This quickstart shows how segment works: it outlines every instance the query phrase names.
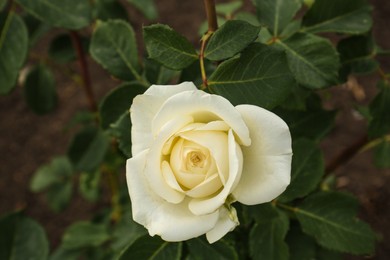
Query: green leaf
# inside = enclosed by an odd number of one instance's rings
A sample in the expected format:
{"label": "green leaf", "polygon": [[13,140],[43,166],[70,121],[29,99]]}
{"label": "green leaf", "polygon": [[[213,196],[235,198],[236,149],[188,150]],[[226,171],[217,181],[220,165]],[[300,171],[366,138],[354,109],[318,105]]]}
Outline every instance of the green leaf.
{"label": "green leaf", "polygon": [[79,260],[82,253],[82,251],[77,249],[76,250],[72,250],[66,249],[60,246],[51,254],[49,260]]}
{"label": "green leaf", "polygon": [[81,195],[87,200],[91,202],[95,202],[99,198],[100,192],[100,187],[101,171],[97,170],[93,172],[83,172],[80,174],[79,183],[79,190]]}
{"label": "green leaf", "polygon": [[[69,34],[60,34],[51,41],[48,53],[51,59],[52,59],[59,63],[67,63],[72,61],[76,59],[76,53],[73,46],[72,40]],[[89,40],[86,38],[82,38],[82,46],[85,52],[88,52],[89,46]]]}
{"label": "green leaf", "polygon": [[302,111],[306,110],[306,101],[309,96],[310,96],[311,92],[309,89],[303,87],[298,84],[296,84],[290,94],[286,99],[281,105],[282,108],[289,110],[300,110]]}
{"label": "green leaf", "polygon": [[55,184],[60,183],[64,180],[70,178],[73,172],[72,166],[69,161],[67,157],[61,156],[62,157],[57,157],[53,159],[50,163],[42,166],[35,172],[30,184],[30,190],[34,192],[38,192],[42,191],[51,186]]}
{"label": "green leaf", "polygon": [[255,225],[254,225],[249,234],[249,251],[252,259],[266,259],[285,260],[289,259],[288,247],[284,240],[289,227],[289,220],[286,214],[280,211],[270,204],[264,204],[260,207],[256,207],[261,209],[262,214],[258,214]]}
{"label": "green leaf", "polygon": [[253,0],[256,7],[257,12],[257,16],[261,24],[267,26],[271,32],[274,36],[278,36],[279,34],[287,25],[292,19],[300,8],[302,4],[302,0]]}
{"label": "green leaf", "polygon": [[374,164],[379,168],[390,168],[390,159],[389,161],[390,155],[390,142],[385,140],[384,140],[375,148],[374,153]]}
{"label": "green leaf", "polygon": [[71,226],[67,228],[63,236],[62,242],[62,246],[66,249],[75,249],[87,247],[95,247],[99,246],[105,242],[110,238],[106,226],[102,224],[97,224],[85,221],[81,221],[71,225]]}
{"label": "green leaf", "polygon": [[126,0],[135,6],[138,10],[142,12],[147,19],[152,20],[156,19],[158,16],[157,9],[155,5],[154,0]]}
{"label": "green leaf", "polygon": [[390,84],[385,82],[380,82],[379,85],[383,85],[380,92],[376,96],[370,105],[370,112],[372,119],[369,124],[368,132],[370,137],[374,138],[376,137],[380,137],[389,133],[390,131]]}
{"label": "green leaf", "polygon": [[242,1],[232,1],[234,2],[225,3],[221,3],[216,5],[216,10],[217,14],[223,15],[226,16],[230,16],[240,8],[241,8],[242,4]]}
{"label": "green leaf", "polygon": [[320,192],[312,196],[307,197],[294,211],[305,233],[314,237],[318,243],[326,248],[343,252],[355,254],[368,254],[373,253],[374,247],[375,237],[373,232],[367,224],[357,219],[355,215],[357,211],[358,203],[354,198],[348,195],[336,192]]}
{"label": "green leaf", "polygon": [[314,259],[321,260],[330,260],[328,259],[335,260],[340,260],[344,259],[343,255],[341,253],[330,250],[320,247],[318,247],[317,249],[316,258]]}
{"label": "green leaf", "polygon": [[0,217],[0,259],[23,260],[27,259],[36,260],[43,260],[47,259],[49,251],[49,244],[44,229],[35,221],[22,215],[21,213],[17,212]]}
{"label": "green leaf", "polygon": [[105,129],[109,128],[111,124],[115,123],[122,115],[124,113],[129,110],[133,100],[137,95],[144,93],[145,89],[144,87],[138,84],[131,83],[127,83],[117,87],[110,91],[104,98],[99,106],[99,110],[102,128]]}
{"label": "green leaf", "polygon": [[43,22],[32,15],[28,13],[24,13],[22,17],[27,28],[29,37],[29,47],[30,47],[34,46],[39,39],[52,28],[49,24]]}
{"label": "green leaf", "polygon": [[247,12],[239,12],[233,17],[237,20],[240,20],[245,21],[253,25],[254,26],[260,26],[260,24],[256,16],[251,13]]}
{"label": "green leaf", "polygon": [[[199,36],[203,36],[206,32],[207,34],[208,28],[208,22],[207,20],[205,21],[199,26],[198,33]],[[222,26],[227,20],[224,18],[220,16],[217,16],[217,24],[220,26]]]}
{"label": "green leaf", "polygon": [[[145,76],[147,79],[151,84],[164,85],[170,83],[173,78],[177,78],[179,76],[180,72],[181,71],[177,71],[169,69],[163,66],[157,62],[153,60],[149,59],[144,59],[145,65]],[[195,63],[199,68],[199,65],[196,61]]]}
{"label": "green leaf", "polygon": [[[179,82],[189,81],[193,82],[196,86],[200,86],[202,83],[202,77],[200,69],[200,66],[198,61],[196,61],[188,67],[182,70],[180,76]],[[204,64],[205,70],[207,75],[211,75],[215,70],[216,66],[212,62],[208,60],[204,60]]]}
{"label": "green leaf", "polygon": [[0,0],[0,11],[2,11],[5,6],[7,2],[7,0]]}
{"label": "green leaf", "polygon": [[223,60],[232,57],[241,51],[257,38],[257,36],[260,30],[260,27],[256,27],[246,22],[237,20],[230,20],[220,27],[212,36],[206,47],[204,55],[208,59],[214,61]]}
{"label": "green leaf", "polygon": [[5,19],[4,24],[0,24],[0,31],[1,29],[0,38],[0,94],[7,94],[12,90],[16,83],[19,71],[23,65],[27,54],[28,48],[28,34],[27,29],[22,19],[17,15],[13,12],[9,12]]}
{"label": "green leaf", "polygon": [[188,247],[190,253],[189,255],[191,260],[215,259],[234,260],[239,259],[235,248],[231,245],[229,245],[225,240],[220,240],[212,244],[209,243],[202,238],[195,238],[190,240],[185,243],[189,246]]}
{"label": "green leaf", "polygon": [[286,241],[289,247],[289,251],[290,255],[289,260],[309,260],[316,259],[317,245],[312,237],[308,236],[302,232],[299,225],[291,225],[291,226],[286,237]]}
{"label": "green leaf", "polygon": [[333,32],[351,34],[361,34],[369,31],[372,25],[371,11],[371,7],[367,4],[366,0],[345,0],[341,1],[337,0],[316,0],[303,19],[304,31],[313,33],[326,32]]}
{"label": "green leaf", "polygon": [[91,21],[91,8],[89,0],[65,0],[67,1],[59,0],[14,0],[18,3],[27,11],[39,19],[53,26],[58,27],[75,30],[80,29],[89,25]]}
{"label": "green leaf", "polygon": [[130,81],[135,79],[140,80],[138,58],[136,41],[133,29],[129,24],[121,20],[111,20],[107,22],[98,22],[91,41],[90,50],[91,55],[94,59],[114,76],[123,80]]}
{"label": "green leaf", "polygon": [[292,146],[294,155],[292,160],[291,181],[285,192],[279,197],[279,201],[289,201],[293,200],[297,198],[301,198],[307,195],[311,192],[314,191],[320,182],[324,173],[324,164],[323,157],[321,151],[318,146],[315,142],[307,139],[299,139],[294,141]]}
{"label": "green leaf", "polygon": [[242,52],[241,56],[237,58],[231,59],[222,63],[210,77],[208,83],[210,89],[215,93],[223,96],[235,105],[240,104],[251,104],[260,106],[269,109],[274,107],[279,104],[287,97],[295,83],[287,64],[285,55],[283,52],[271,47],[258,43],[254,43]]}
{"label": "green leaf", "polygon": [[128,16],[126,10],[121,3],[115,0],[99,0],[95,1],[95,17],[100,20],[105,21],[112,19],[117,19],[128,20]]}
{"label": "green leaf", "polygon": [[171,69],[176,70],[180,70],[188,66],[198,59],[198,56],[194,48],[188,40],[168,26],[166,25],[157,24],[155,25],[147,26],[143,28],[143,32],[146,48],[150,58],[158,62]]}
{"label": "green leaf", "polygon": [[117,260],[140,259],[148,259],[153,260],[151,259],[168,260],[180,260],[181,256],[182,247],[182,243],[171,243],[164,241],[158,237],[150,237],[148,234],[139,238],[122,252],[122,253]]}
{"label": "green leaf", "polygon": [[76,170],[83,171],[93,171],[97,168],[104,158],[109,144],[109,140],[106,134],[102,131],[92,127],[87,127],[75,135],[68,149],[68,156],[70,160],[74,166]]}
{"label": "green leaf", "polygon": [[25,99],[29,107],[37,114],[46,114],[52,111],[55,107],[57,103],[57,96],[54,76],[50,70],[44,64],[39,64],[31,70],[28,74],[24,83],[24,93]]}
{"label": "green leaf", "polygon": [[132,155],[131,150],[132,141],[131,143],[131,123],[129,111],[122,114],[122,115],[115,123],[111,125],[111,130],[113,131],[113,135],[118,139],[119,144],[119,148],[129,159]]}
{"label": "green leaf", "polygon": [[50,186],[50,187],[47,191],[46,195],[46,199],[49,206],[53,211],[58,212],[62,211],[64,209],[68,206],[72,196],[73,188],[73,184],[71,179],[66,179],[68,180],[65,180],[60,183],[56,183]]}
{"label": "green leaf", "polygon": [[298,33],[284,41],[276,40],[277,45],[285,50],[287,54],[289,66],[297,81],[301,84],[307,87],[316,89],[331,86],[337,84],[338,80],[339,59],[336,51],[328,39],[309,34]]}

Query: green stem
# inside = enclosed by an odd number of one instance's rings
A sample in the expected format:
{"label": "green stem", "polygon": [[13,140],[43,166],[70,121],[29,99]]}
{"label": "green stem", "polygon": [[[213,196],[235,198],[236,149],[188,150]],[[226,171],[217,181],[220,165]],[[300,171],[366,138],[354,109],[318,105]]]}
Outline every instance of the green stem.
{"label": "green stem", "polygon": [[115,223],[116,223],[121,220],[122,214],[122,208],[120,204],[119,183],[118,178],[115,173],[114,171],[103,165],[102,168],[103,173],[106,174],[111,192],[111,204],[113,208],[111,216],[111,220]]}

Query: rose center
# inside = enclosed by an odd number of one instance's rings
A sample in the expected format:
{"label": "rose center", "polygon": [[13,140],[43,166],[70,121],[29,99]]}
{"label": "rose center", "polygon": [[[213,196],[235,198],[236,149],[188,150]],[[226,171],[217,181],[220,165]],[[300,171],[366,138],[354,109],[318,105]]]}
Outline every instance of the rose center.
{"label": "rose center", "polygon": [[187,154],[186,163],[187,169],[199,168],[203,168],[205,166],[205,162],[206,156],[202,153],[199,151],[192,151]]}

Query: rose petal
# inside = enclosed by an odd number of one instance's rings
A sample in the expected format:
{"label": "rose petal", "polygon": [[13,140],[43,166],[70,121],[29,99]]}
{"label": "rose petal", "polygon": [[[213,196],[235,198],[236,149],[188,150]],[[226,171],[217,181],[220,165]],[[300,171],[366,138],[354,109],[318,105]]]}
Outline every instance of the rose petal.
{"label": "rose petal", "polygon": [[223,205],[228,197],[232,190],[239,181],[241,174],[242,168],[243,156],[241,150],[239,146],[235,141],[232,131],[231,129],[228,135],[229,145],[228,149],[229,153],[229,176],[225,185],[223,189],[216,195],[210,198],[204,199],[192,199],[189,204],[189,208],[194,214],[199,215],[207,214],[215,211]]}
{"label": "rose petal", "polygon": [[251,146],[242,148],[244,159],[243,173],[240,181],[233,193],[236,199],[243,204],[252,205],[268,202],[280,195],[286,188],[290,182],[291,172],[291,164],[292,154],[290,133],[288,127],[284,121],[276,115],[266,110],[256,106],[246,105],[240,105],[236,107],[241,114],[246,124],[250,130],[252,142]]}
{"label": "rose petal", "polygon": [[231,207],[230,206],[230,211],[225,207],[221,207],[219,211],[219,218],[214,228],[208,232],[206,233],[206,237],[209,243],[213,243],[219,240],[220,239],[229,232],[233,230],[239,223],[237,216],[237,214],[235,208]]}
{"label": "rose petal", "polygon": [[190,190],[186,192],[187,195],[194,198],[202,198],[210,195],[214,193],[219,190],[222,186],[222,183],[217,172],[215,174],[211,176],[197,186]]}
{"label": "rose petal", "polygon": [[165,180],[168,185],[172,188],[178,191],[183,192],[182,188],[180,186],[177,181],[175,176],[171,169],[170,165],[167,161],[163,161],[161,165],[162,173]]}
{"label": "rose petal", "polygon": [[152,122],[152,132],[155,136],[159,132],[162,126],[174,116],[187,115],[193,116],[195,122],[200,123],[198,122],[206,123],[217,120],[222,120],[232,128],[236,136],[239,143],[245,145],[250,145],[250,141],[249,132],[239,112],[234,108],[230,102],[221,96],[208,94],[202,91],[196,90],[198,91],[185,91],[175,95],[166,100]]}
{"label": "rose petal", "polygon": [[148,184],[146,179],[143,173],[148,155],[148,151],[145,150],[127,161],[126,174],[129,192],[132,203],[132,209],[133,219],[147,228],[151,236],[160,235],[165,241],[181,241],[197,237],[211,230],[215,225],[218,219],[218,212],[201,216],[196,216],[191,213],[188,208],[188,200],[184,200],[179,204],[173,204],[169,203],[155,194]]}
{"label": "rose petal", "polygon": [[196,90],[196,86],[191,82],[184,82],[178,85],[167,85],[163,86],[159,85],[153,85],[148,88],[145,93],[134,98],[133,103],[130,109],[132,125],[132,154],[134,155],[150,147],[153,140],[151,129],[152,129],[151,124],[154,117],[157,113],[163,103],[170,97],[180,92],[192,90]]}

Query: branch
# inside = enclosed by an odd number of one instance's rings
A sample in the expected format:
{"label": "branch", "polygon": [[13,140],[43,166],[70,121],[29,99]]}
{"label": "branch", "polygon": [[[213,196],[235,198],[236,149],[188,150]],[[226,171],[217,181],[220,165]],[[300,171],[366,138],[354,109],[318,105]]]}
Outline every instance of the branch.
{"label": "branch", "polygon": [[217,30],[218,28],[217,18],[215,5],[215,1],[213,0],[204,0],[204,4],[205,6],[208,23],[208,30],[209,32],[213,32]]}

